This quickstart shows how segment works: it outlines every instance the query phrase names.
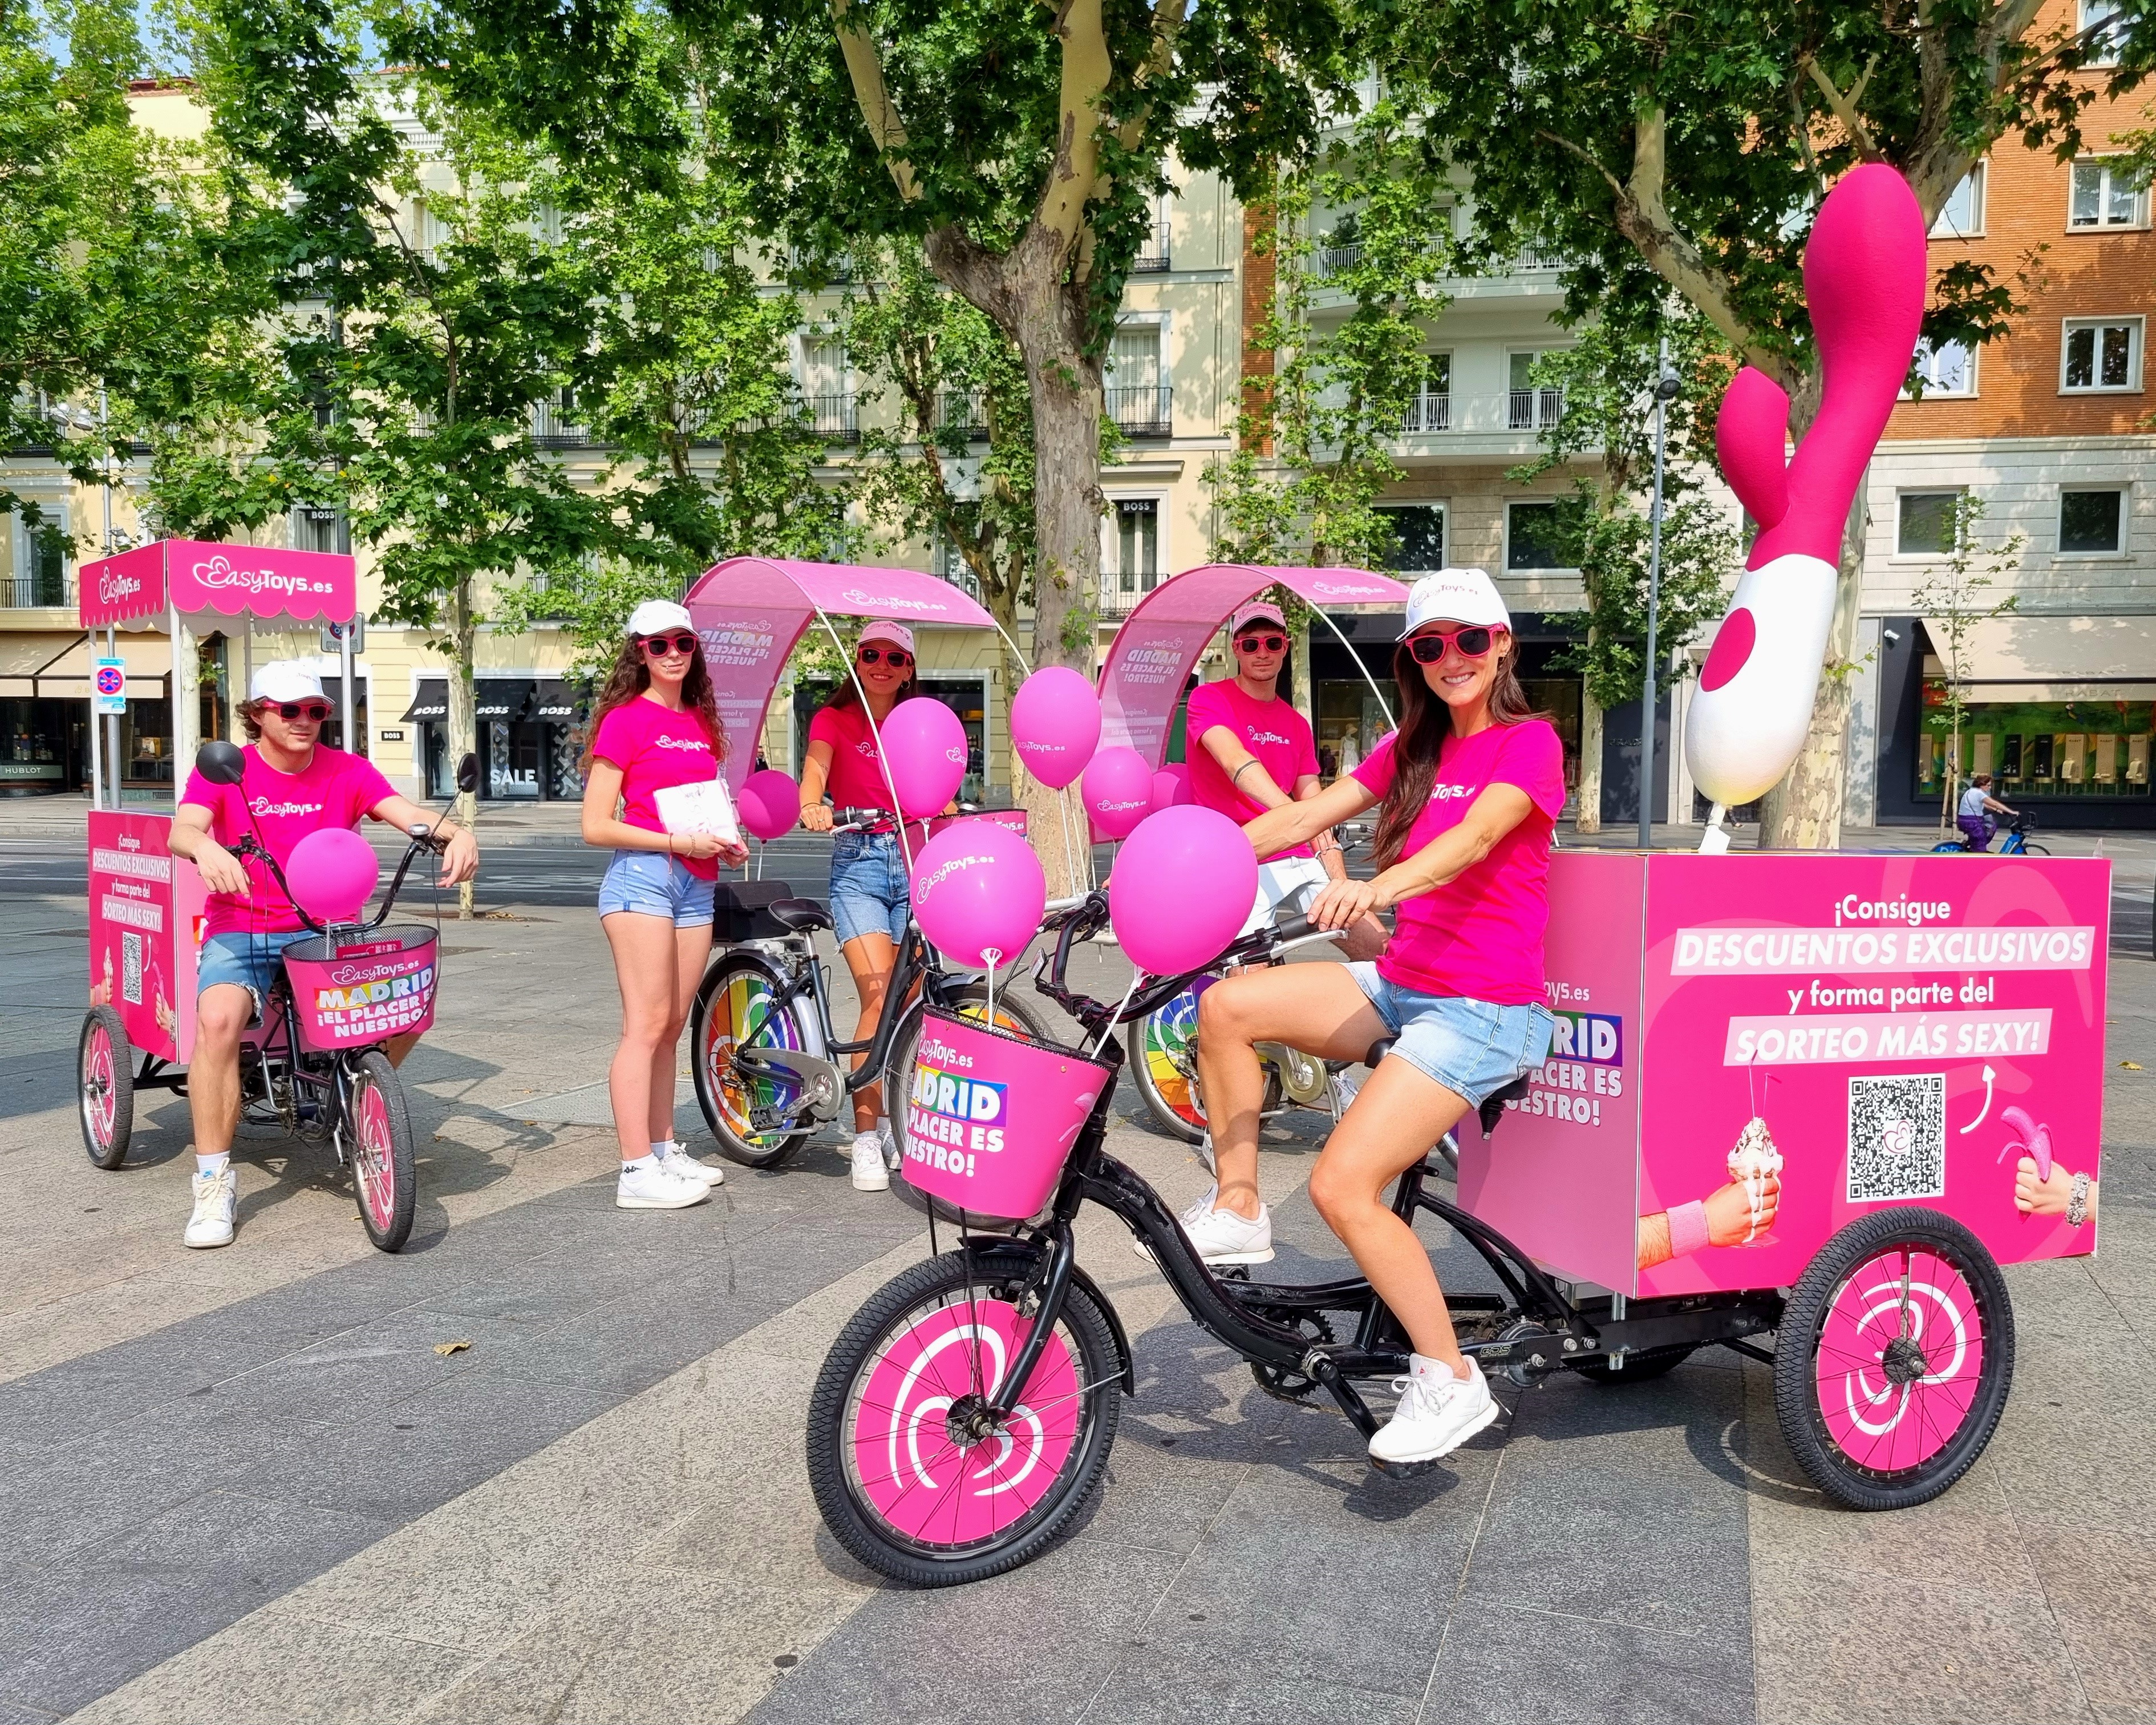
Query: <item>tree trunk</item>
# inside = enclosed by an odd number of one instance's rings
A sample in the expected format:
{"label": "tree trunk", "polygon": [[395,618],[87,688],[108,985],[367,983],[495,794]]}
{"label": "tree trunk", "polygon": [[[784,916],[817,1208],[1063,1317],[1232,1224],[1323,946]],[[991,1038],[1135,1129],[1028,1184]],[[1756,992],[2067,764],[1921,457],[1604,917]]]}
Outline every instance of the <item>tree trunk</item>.
{"label": "tree trunk", "polygon": [[1840,848],[1847,778],[1847,728],[1851,697],[1850,676],[1861,605],[1869,468],[1845,519],[1840,548],[1835,607],[1808,735],[1799,757],[1781,781],[1763,798],[1760,850],[1830,850]]}
{"label": "tree trunk", "polygon": [[1576,788],[1575,830],[1583,834],[1597,834],[1603,829],[1600,812],[1604,726],[1604,710],[1583,684],[1582,695],[1580,752]]}
{"label": "tree trunk", "polygon": [[[1099,437],[1103,402],[1101,362],[1086,346],[1086,285],[1072,280],[1063,243],[1037,220],[1006,254],[993,254],[953,228],[931,234],[925,253],[936,275],[988,316],[1017,347],[1025,372],[1033,411],[1035,449],[1033,659],[1036,666],[1064,665],[1093,677],[1101,562],[1101,520],[1105,506],[1099,480]],[[1087,856],[1077,857],[1077,880],[1066,865],[1059,794],[1015,773],[1018,792],[1055,898],[1083,890],[1091,876]],[[1084,835],[1074,834],[1074,848],[1082,848]]]}
{"label": "tree trunk", "polygon": [[[451,607],[451,666],[447,685],[449,715],[449,763],[453,777],[466,755],[476,753],[475,690],[474,668],[476,625],[473,612],[469,578],[459,582],[453,592]],[[476,834],[479,798],[477,791],[459,793],[453,808],[453,819],[466,830]],[[475,916],[474,883],[468,880],[459,886],[459,916],[464,921]]]}
{"label": "tree trunk", "polygon": [[[1314,613],[1308,613],[1292,634],[1290,675],[1292,705],[1314,732],[1316,726],[1311,660],[1312,639],[1317,619]],[[1293,795],[1292,786],[1282,787]]]}

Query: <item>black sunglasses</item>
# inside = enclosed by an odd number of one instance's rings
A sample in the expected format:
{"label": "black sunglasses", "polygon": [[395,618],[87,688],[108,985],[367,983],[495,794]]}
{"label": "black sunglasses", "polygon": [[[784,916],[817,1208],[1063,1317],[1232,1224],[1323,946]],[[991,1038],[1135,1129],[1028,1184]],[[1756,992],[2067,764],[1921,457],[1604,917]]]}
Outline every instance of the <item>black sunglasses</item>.
{"label": "black sunglasses", "polygon": [[1278,652],[1283,649],[1286,644],[1285,637],[1278,634],[1268,634],[1264,636],[1250,635],[1239,639],[1236,644],[1239,650],[1248,652],[1263,651],[1269,652]]}
{"label": "black sunglasses", "polygon": [[859,649],[858,659],[862,665],[873,665],[881,662],[886,663],[894,669],[903,669],[913,664],[912,655],[905,650],[896,647],[880,649],[872,646],[863,646]]}
{"label": "black sunglasses", "polygon": [[1409,644],[1412,656],[1418,664],[1432,665],[1442,660],[1448,645],[1456,644],[1461,655],[1473,660],[1487,655],[1493,643],[1494,631],[1487,627],[1476,626],[1464,628],[1450,634],[1440,631],[1413,638]]}
{"label": "black sunglasses", "polygon": [[[326,721],[331,715],[332,708],[326,702],[292,703],[274,703],[274,709],[283,720],[290,721],[304,718],[318,723]],[[266,703],[264,710],[270,710]]]}
{"label": "black sunglasses", "polygon": [[661,658],[671,654],[691,655],[696,651],[699,643],[696,636],[690,632],[673,636],[660,635],[644,638],[642,644],[645,652],[653,658]]}

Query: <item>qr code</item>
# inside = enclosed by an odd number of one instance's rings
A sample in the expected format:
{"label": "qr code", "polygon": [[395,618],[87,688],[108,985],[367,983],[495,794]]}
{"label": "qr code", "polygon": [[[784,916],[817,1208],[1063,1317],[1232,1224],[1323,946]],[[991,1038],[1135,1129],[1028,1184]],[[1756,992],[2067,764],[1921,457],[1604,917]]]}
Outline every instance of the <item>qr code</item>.
{"label": "qr code", "polygon": [[1943,1196],[1944,1189],[1944,1074],[1850,1079],[1846,1198],[1851,1203]]}
{"label": "qr code", "polygon": [[122,999],[129,1004],[140,1004],[142,1001],[143,942],[140,932],[123,930],[121,937],[122,952]]}

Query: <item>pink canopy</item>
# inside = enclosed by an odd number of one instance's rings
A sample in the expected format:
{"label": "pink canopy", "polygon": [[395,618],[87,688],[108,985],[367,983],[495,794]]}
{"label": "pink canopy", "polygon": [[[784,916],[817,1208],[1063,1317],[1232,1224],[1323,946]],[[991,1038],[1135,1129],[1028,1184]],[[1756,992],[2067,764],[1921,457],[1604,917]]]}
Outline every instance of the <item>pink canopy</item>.
{"label": "pink canopy", "polygon": [[78,616],[85,629],[118,624],[175,608],[184,614],[211,612],[230,617],[318,619],[326,623],[349,623],[357,610],[356,563],[350,555],[167,539],[81,566]]}
{"label": "pink canopy", "polygon": [[1183,686],[1209,641],[1241,604],[1276,583],[1286,586],[1316,609],[1371,606],[1404,610],[1409,589],[1388,577],[1353,568],[1271,567],[1216,563],[1195,568],[1172,578],[1147,595],[1124,623],[1111,647],[1100,684],[1104,716],[1101,743],[1131,747],[1158,769],[1163,763],[1169,728],[1183,697]]}
{"label": "pink canopy", "polygon": [[721,562],[699,578],[685,599],[702,640],[726,735],[749,743],[730,751],[726,770],[730,786],[737,792],[752,771],[769,699],[795,644],[819,613],[991,629],[994,619],[960,589],[938,578],[909,570],[742,557]]}

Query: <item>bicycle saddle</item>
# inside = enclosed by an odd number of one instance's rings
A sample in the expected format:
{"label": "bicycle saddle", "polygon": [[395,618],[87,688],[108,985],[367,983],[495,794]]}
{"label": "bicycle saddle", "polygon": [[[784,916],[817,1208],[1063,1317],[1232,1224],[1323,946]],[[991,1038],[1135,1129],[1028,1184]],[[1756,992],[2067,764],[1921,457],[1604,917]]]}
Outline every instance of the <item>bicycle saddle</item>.
{"label": "bicycle saddle", "polygon": [[1394,1045],[1395,1038],[1388,1035],[1373,1043],[1364,1057],[1363,1063],[1373,1071]]}
{"label": "bicycle saddle", "polygon": [[799,933],[833,927],[832,918],[824,905],[814,900],[796,897],[776,900],[764,907],[767,913],[790,932]]}
{"label": "bicycle saddle", "polygon": [[1502,1117],[1507,1103],[1524,1095],[1528,1088],[1530,1075],[1523,1074],[1485,1098],[1479,1107],[1479,1119],[1486,1139],[1493,1133],[1496,1125]]}

